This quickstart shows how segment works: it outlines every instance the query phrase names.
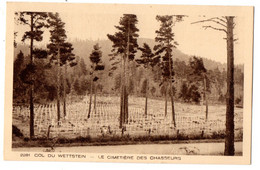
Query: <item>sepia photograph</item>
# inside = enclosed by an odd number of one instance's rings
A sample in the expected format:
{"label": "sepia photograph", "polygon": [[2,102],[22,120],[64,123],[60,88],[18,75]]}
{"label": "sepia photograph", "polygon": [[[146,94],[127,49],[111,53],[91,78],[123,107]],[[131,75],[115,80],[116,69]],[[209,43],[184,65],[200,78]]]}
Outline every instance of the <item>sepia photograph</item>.
{"label": "sepia photograph", "polygon": [[103,4],[8,2],[7,7],[6,76],[5,97],[5,122],[4,155],[6,160],[88,161],[105,162],[186,163],[250,164],[251,150],[252,67],[253,53],[253,7],[239,6],[206,6],[119,4]]}

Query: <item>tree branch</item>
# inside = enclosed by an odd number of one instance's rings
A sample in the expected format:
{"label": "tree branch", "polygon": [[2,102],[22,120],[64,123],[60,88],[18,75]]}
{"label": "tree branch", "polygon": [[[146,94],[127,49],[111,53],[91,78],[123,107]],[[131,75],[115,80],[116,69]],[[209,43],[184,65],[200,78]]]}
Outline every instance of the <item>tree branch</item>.
{"label": "tree branch", "polygon": [[34,21],[33,24],[34,26],[36,24],[39,18],[38,16]]}
{"label": "tree branch", "polygon": [[207,20],[202,20],[190,23],[193,24],[194,24],[206,22],[213,22],[226,28],[227,26],[220,22],[215,20],[215,19],[219,19],[220,21],[224,21],[225,24],[226,22],[225,21],[217,17],[213,17],[215,18],[205,19]]}
{"label": "tree branch", "polygon": [[202,27],[206,30],[208,28],[209,28],[220,31],[224,31],[226,33],[228,32],[224,29],[217,28],[210,26],[204,26]]}
{"label": "tree branch", "polygon": [[28,22],[24,17],[20,16],[20,18],[18,18],[18,22],[21,22],[19,23],[27,25],[31,26]]}
{"label": "tree branch", "polygon": [[233,25],[233,30],[235,28],[236,24],[235,22]]}
{"label": "tree branch", "polygon": [[31,24],[23,22],[22,23],[29,26],[30,28],[31,26]]}
{"label": "tree branch", "polygon": [[[209,20],[213,22],[214,22],[226,28],[227,28],[227,26],[223,24],[218,21],[216,21],[213,19]],[[216,17],[216,19],[217,19],[217,18]]]}
{"label": "tree branch", "polygon": [[215,19],[217,19],[221,21],[226,24],[227,22],[227,21],[218,17],[215,17]]}

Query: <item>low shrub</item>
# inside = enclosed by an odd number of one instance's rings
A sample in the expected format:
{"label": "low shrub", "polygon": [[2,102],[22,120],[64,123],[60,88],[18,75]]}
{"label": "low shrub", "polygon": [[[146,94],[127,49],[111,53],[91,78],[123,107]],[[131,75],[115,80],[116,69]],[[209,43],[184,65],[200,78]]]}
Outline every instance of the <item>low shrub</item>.
{"label": "low shrub", "polygon": [[18,128],[14,125],[12,125],[12,134],[16,136],[17,137],[23,137],[24,136],[22,132],[21,132],[19,128]]}
{"label": "low shrub", "polygon": [[87,142],[91,142],[91,140],[92,140],[90,136],[82,137],[83,136],[79,136],[77,137],[72,141],[75,142],[82,142],[80,143]]}
{"label": "low shrub", "polygon": [[217,132],[213,132],[210,138],[213,139],[224,139],[225,137],[225,132],[221,131],[215,131]]}

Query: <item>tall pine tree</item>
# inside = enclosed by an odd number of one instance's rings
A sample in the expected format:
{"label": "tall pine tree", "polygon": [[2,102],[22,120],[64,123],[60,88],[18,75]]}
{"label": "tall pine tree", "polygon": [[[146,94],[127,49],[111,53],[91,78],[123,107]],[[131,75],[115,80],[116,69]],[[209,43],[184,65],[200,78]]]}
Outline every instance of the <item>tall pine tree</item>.
{"label": "tall pine tree", "polygon": [[30,91],[29,95],[30,101],[30,138],[32,139],[34,136],[34,97],[33,99],[34,93],[34,87],[33,74],[35,70],[34,61],[34,57],[40,56],[38,58],[47,57],[46,51],[39,49],[38,50],[34,48],[34,41],[42,41],[43,37],[42,35],[43,33],[42,29],[47,26],[46,22],[45,22],[48,16],[47,13],[43,12],[20,12],[18,13],[19,17],[18,20],[19,20],[21,24],[30,26],[29,27],[29,31],[25,32],[22,38],[22,41],[29,40],[30,40],[30,62],[26,67],[27,73],[29,74],[30,80],[28,84],[30,85]]}
{"label": "tall pine tree", "polygon": [[145,85],[145,113],[143,114],[147,115],[148,106],[148,101],[149,83],[150,77],[148,75],[149,75],[149,71],[153,71],[153,67],[159,63],[160,59],[160,58],[153,53],[152,50],[148,44],[144,43],[142,48],[141,46],[139,49],[142,53],[140,59],[136,59],[136,62],[139,64],[144,65],[142,66],[146,69],[147,73],[147,77],[144,83]]}
{"label": "tall pine tree", "polygon": [[24,100],[25,90],[25,86],[20,78],[20,73],[22,72],[24,65],[24,55],[22,51],[20,51],[17,56],[17,57],[14,62],[13,80],[13,101],[16,102],[20,102],[19,98],[21,98],[21,95],[23,99],[21,100]]}
{"label": "tall pine tree", "polygon": [[113,42],[113,48],[112,52],[115,54],[112,56],[120,56],[122,62],[121,73],[121,87],[120,108],[120,121],[119,125],[122,129],[122,125],[126,122],[128,122],[128,92],[129,84],[128,67],[128,63],[133,60],[138,47],[137,41],[137,37],[140,36],[136,33],[140,30],[136,27],[137,22],[138,24],[137,16],[133,14],[125,14],[121,17],[119,22],[119,26],[115,26],[115,27],[118,31],[113,35],[107,34],[108,38]]}
{"label": "tall pine tree", "polygon": [[[63,86],[64,85],[65,86],[66,80],[66,76],[65,78],[66,72],[66,66],[69,62],[70,66],[74,66],[76,64],[74,61],[75,58],[73,52],[72,54],[73,49],[72,44],[66,41],[67,36],[66,35],[65,24],[61,19],[59,15],[59,13],[49,13],[49,17],[48,21],[50,28],[50,33],[51,37],[50,38],[50,43],[46,46],[49,50],[49,54],[51,55],[51,61],[56,61],[55,64],[57,64],[57,118],[59,123],[61,117],[60,112],[60,106],[61,86],[61,68],[64,64]],[[65,95],[66,95],[65,91],[66,91],[65,87],[63,89],[64,107],[63,112],[64,110],[64,118],[66,115],[66,104]]]}
{"label": "tall pine tree", "polygon": [[94,48],[92,52],[89,57],[91,62],[91,69],[90,73],[91,77],[90,82],[90,94],[89,107],[88,118],[90,118],[91,110],[92,100],[93,88],[94,86],[94,111],[96,114],[96,85],[95,83],[99,78],[96,74],[97,71],[104,70],[104,65],[102,65],[101,59],[102,55],[101,46],[100,48],[99,44],[96,44],[92,47]]}
{"label": "tall pine tree", "polygon": [[[172,120],[174,124],[176,127],[175,116],[173,92],[174,73],[173,66],[173,62],[172,49],[177,47],[175,46],[178,45],[176,41],[174,41],[174,34],[172,29],[175,23],[176,22],[181,21],[183,16],[175,16],[167,15],[161,16],[157,15],[156,18],[157,21],[160,22],[160,26],[159,30],[155,30],[157,35],[155,39],[155,40],[158,44],[154,47],[154,50],[156,50],[156,54],[160,56],[162,55],[162,59],[161,64],[163,80],[162,81],[164,85],[165,91],[165,115],[167,115],[167,102],[168,86],[170,86],[170,92],[169,90],[171,100],[172,108]],[[173,19],[175,18],[176,20]]]}
{"label": "tall pine tree", "polygon": [[194,58],[190,59],[189,64],[192,69],[192,74],[190,76],[190,80],[193,82],[203,82],[203,93],[206,109],[205,114],[206,112],[205,119],[207,122],[208,118],[208,96],[207,94],[209,90],[209,80],[207,75],[207,71],[204,65],[202,58],[199,58],[194,56],[192,57]]}
{"label": "tall pine tree", "polygon": [[226,104],[226,129],[225,146],[224,155],[232,156],[235,154],[234,139],[234,41],[235,41],[233,32],[235,27],[234,16],[223,16],[219,17],[214,17],[194,22],[191,24],[204,23],[208,23],[211,25],[204,25],[203,28],[208,29],[208,28],[219,31],[224,32],[226,36],[224,39],[226,40],[227,54],[227,83]]}
{"label": "tall pine tree", "polygon": [[78,64],[77,63],[75,60],[74,53],[72,53],[73,49],[72,44],[67,42],[66,42],[62,44],[61,53],[61,63],[63,67],[63,83],[62,81],[63,89],[63,112],[65,119],[66,117],[66,100],[67,88],[66,88],[68,83],[67,82],[67,66],[73,67]]}

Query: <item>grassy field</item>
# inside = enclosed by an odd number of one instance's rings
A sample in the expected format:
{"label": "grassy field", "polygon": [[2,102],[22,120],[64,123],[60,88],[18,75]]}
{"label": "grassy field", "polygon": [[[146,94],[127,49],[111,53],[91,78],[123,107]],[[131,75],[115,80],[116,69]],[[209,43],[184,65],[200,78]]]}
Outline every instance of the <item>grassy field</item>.
{"label": "grassy field", "polygon": [[[91,116],[88,120],[87,117],[89,104],[88,97],[87,95],[83,100],[76,102],[67,102],[67,116],[62,118],[58,126],[57,119],[57,104],[51,103],[44,105],[35,105],[35,134],[36,138],[43,139],[47,138],[48,127],[50,127],[49,139],[64,139],[65,141],[69,139],[79,139],[88,142],[103,139],[103,142],[116,141],[143,141],[147,140],[154,141],[180,139],[186,140],[193,139],[223,139],[225,130],[225,118],[226,110],[225,105],[209,105],[208,121],[205,120],[205,106],[182,103],[175,103],[176,121],[176,127],[173,126],[170,103],[168,105],[168,115],[164,115],[164,100],[149,99],[148,104],[148,115],[144,116],[144,98],[130,97],[129,100],[129,118],[128,124],[125,125],[126,129],[123,134],[121,129],[119,127],[119,117],[120,101],[119,97],[97,97],[97,104],[96,111],[92,108]],[[29,108],[24,106],[13,106],[13,123],[22,133],[25,139],[29,137]],[[235,108],[235,136],[236,140],[242,140],[243,134],[243,108]],[[61,105],[61,115],[63,115],[63,110]],[[16,138],[13,138],[14,143]]]}

